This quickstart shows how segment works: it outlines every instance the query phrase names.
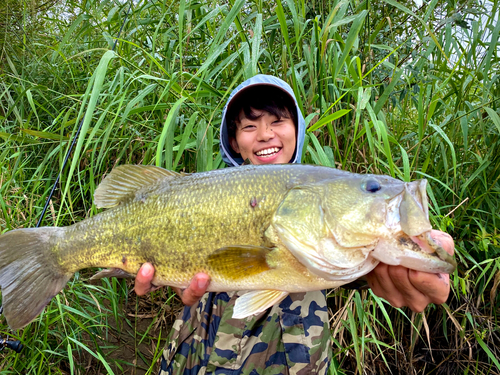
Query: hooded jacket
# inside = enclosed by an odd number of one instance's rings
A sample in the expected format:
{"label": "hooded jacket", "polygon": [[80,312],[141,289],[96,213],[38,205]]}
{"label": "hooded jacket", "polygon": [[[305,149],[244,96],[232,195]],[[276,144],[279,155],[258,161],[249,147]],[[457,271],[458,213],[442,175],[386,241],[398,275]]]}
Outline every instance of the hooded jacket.
{"label": "hooded jacket", "polygon": [[[178,318],[174,324],[162,357],[160,375],[196,375],[200,373],[215,374],[287,374],[291,375],[308,374],[323,375],[327,373],[331,357],[331,348],[328,313],[325,295],[322,291],[290,294],[282,301],[257,317],[252,316],[245,319],[232,319],[235,302],[241,292],[220,293],[212,292],[205,294],[196,305],[184,308],[182,316]],[[297,109],[297,134],[296,148],[290,163],[300,163],[305,135],[305,122],[292,90],[290,86],[281,79],[266,75],[257,75],[239,85],[231,94],[224,109],[220,132],[220,152],[225,163],[229,166],[238,166],[244,163],[243,159],[234,153],[229,143],[226,118],[228,108],[236,96],[247,88],[254,85],[265,85],[276,86],[292,97]]]}
{"label": "hooded jacket", "polygon": [[281,89],[289,95],[293,100],[296,107],[298,127],[297,132],[295,152],[290,163],[301,163],[302,150],[305,136],[305,121],[292,89],[286,82],[274,76],[259,74],[245,81],[235,88],[230,95],[228,100],[223,110],[222,119],[220,130],[220,152],[225,163],[229,166],[241,166],[245,161],[236,153],[232,149],[229,142],[228,127],[226,117],[229,106],[235,97],[249,87],[257,85],[268,86],[274,86]]}

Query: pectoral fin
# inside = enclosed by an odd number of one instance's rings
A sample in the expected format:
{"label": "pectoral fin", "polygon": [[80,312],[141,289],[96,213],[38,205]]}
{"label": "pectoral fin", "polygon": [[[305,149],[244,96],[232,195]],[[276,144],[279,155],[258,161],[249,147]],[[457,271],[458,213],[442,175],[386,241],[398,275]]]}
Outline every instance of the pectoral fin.
{"label": "pectoral fin", "polygon": [[288,292],[273,290],[265,290],[261,291],[251,291],[241,296],[236,300],[232,318],[238,319],[242,319],[252,315],[260,313],[272,306],[281,302],[288,294]]}
{"label": "pectoral fin", "polygon": [[229,279],[236,280],[261,273],[270,269],[270,267],[267,262],[267,256],[272,249],[264,247],[245,245],[235,246],[224,247],[217,250],[208,258],[208,263],[211,269]]}

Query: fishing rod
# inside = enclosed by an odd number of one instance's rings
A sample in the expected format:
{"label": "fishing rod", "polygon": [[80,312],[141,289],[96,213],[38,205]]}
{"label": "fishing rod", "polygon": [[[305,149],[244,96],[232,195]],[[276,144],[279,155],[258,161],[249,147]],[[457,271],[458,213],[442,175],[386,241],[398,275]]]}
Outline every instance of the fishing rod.
{"label": "fishing rod", "polygon": [[[40,226],[43,219],[47,210],[49,204],[54,193],[61,176],[67,164],[69,157],[72,152],[74,146],[80,134],[82,126],[84,122],[85,118],[85,113],[81,120],[68,150],[64,159],[62,167],[57,177],[47,198],[41,214],[39,219],[36,225],[36,229]],[[0,352],[7,348],[12,350],[16,352],[16,353],[20,353],[24,347],[20,340],[15,340],[5,339],[0,337]],[[117,44],[130,12],[132,6],[132,2],[131,2],[122,24],[116,38],[111,51],[115,51]],[[3,312],[3,308],[0,304],[0,316]]]}
{"label": "fishing rod", "polygon": [[[79,124],[78,128],[72,141],[69,149],[65,157],[61,170],[58,175],[47,198],[43,209],[36,227],[37,229],[40,225],[44,217],[49,204],[55,190],[62,174],[67,164],[69,157],[78,138],[83,124],[85,119],[85,114],[84,114]],[[119,38],[126,22],[127,18],[132,6],[132,2],[125,16],[124,21],[121,26],[112,48],[112,51],[115,51]]]}

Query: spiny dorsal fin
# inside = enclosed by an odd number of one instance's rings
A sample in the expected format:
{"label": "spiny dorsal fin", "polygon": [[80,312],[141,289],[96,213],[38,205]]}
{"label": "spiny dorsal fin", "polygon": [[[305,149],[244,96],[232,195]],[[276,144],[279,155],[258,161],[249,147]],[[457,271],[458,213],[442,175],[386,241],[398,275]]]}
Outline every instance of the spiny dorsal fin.
{"label": "spiny dorsal fin", "polygon": [[100,208],[108,208],[113,207],[133,197],[138,190],[144,187],[166,178],[175,178],[182,175],[159,167],[148,165],[121,165],[112,170],[110,174],[105,178],[95,191],[94,198],[95,205]]}

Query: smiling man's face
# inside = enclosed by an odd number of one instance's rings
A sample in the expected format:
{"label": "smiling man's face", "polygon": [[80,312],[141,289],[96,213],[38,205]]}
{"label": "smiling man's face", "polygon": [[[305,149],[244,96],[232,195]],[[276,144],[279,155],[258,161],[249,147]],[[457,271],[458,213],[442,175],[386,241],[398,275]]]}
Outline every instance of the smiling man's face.
{"label": "smiling man's face", "polygon": [[234,151],[240,154],[243,160],[249,159],[252,164],[282,164],[290,162],[294,153],[296,145],[296,132],[294,123],[292,119],[283,117],[280,119],[276,116],[266,111],[252,109],[252,117],[257,118],[253,120],[246,118],[243,110],[240,112],[239,119],[236,123],[236,127],[235,138],[230,140],[231,145]]}

